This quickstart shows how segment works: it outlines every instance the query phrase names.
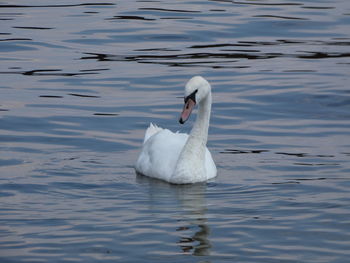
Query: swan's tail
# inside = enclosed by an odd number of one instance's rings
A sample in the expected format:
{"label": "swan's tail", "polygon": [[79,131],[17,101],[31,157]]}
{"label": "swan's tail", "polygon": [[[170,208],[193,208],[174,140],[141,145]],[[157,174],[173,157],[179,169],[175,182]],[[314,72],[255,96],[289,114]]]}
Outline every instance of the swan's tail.
{"label": "swan's tail", "polygon": [[147,129],[145,133],[144,142],[142,143],[144,143],[153,135],[162,130],[164,129],[162,128],[161,128],[156,125],[152,123],[150,123],[150,125]]}

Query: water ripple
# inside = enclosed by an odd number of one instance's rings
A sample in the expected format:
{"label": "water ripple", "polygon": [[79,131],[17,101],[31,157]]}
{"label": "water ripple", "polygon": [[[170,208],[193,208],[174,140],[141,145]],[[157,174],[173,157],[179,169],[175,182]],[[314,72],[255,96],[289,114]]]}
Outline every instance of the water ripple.
{"label": "water ripple", "polygon": [[[349,5],[347,1],[234,1],[230,0],[194,1],[133,1],[103,2],[89,1],[54,3],[33,0],[28,5],[16,0],[0,4],[0,58],[1,62],[0,107],[0,223],[0,262],[231,262],[328,262],[347,262],[349,258],[349,165],[350,96],[349,88]],[[203,75],[212,83],[213,103],[208,145],[218,168],[218,177],[207,183],[180,186],[172,185],[135,174],[134,165],[147,126],[152,122],[175,131],[189,132],[193,118],[183,127],[177,121],[183,102],[183,87],[187,79],[194,75]]]}

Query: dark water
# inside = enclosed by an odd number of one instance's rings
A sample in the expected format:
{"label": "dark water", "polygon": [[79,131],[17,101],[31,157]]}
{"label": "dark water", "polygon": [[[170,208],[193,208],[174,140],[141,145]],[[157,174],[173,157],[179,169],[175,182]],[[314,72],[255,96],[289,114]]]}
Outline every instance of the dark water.
{"label": "dark water", "polygon": [[[0,6],[0,198],[0,262],[293,262],[348,262],[350,257],[350,13],[350,2],[346,0],[325,1],[321,0],[191,1],[1,1]],[[151,121],[173,130],[189,131],[191,123],[181,127],[177,122],[182,103],[183,85],[190,77],[198,74],[206,77],[213,85],[214,101],[208,145],[218,166],[218,176],[212,183],[184,186],[175,186],[136,176],[132,167],[139,151],[145,129]]]}

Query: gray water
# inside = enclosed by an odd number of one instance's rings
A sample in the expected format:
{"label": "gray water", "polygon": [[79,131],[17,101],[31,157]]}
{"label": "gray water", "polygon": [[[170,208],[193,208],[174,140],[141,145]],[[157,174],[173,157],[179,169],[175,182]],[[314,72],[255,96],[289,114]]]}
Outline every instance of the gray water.
{"label": "gray water", "polygon": [[[313,262],[349,262],[350,254],[350,30],[350,2],[346,0],[325,1],[321,0],[189,1],[68,1],[13,1],[0,2],[0,261],[5,263],[18,262]],[[182,107],[184,83],[193,75],[202,75],[212,83],[214,99],[208,144],[218,168],[218,177],[211,182],[193,185],[175,186],[135,175],[133,167],[147,126],[152,122],[175,131],[189,132],[194,118],[181,127],[177,120]]]}

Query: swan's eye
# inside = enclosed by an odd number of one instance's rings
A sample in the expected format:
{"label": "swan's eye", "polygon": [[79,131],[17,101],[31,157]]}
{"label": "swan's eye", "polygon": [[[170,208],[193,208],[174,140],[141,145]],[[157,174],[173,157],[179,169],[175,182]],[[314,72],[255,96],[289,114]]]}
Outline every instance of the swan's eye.
{"label": "swan's eye", "polygon": [[198,91],[198,89],[197,89],[188,96],[184,98],[184,102],[187,103],[188,99],[190,99],[196,103],[196,97],[195,96]]}

